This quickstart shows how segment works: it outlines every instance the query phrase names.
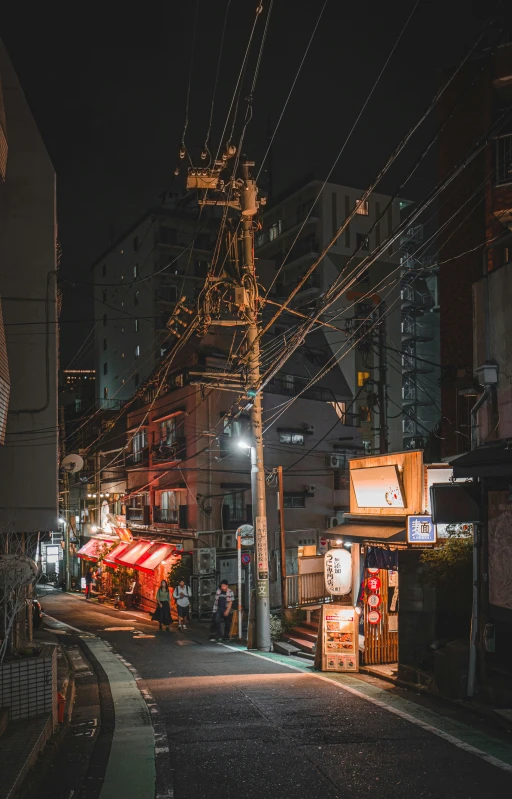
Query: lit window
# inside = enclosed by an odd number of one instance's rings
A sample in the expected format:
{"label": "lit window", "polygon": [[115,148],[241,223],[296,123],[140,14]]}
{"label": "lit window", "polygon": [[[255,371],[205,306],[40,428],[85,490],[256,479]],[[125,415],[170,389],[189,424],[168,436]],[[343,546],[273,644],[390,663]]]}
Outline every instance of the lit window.
{"label": "lit window", "polygon": [[136,345],[135,350],[135,358],[138,358],[140,355],[140,345]]}
{"label": "lit window", "polygon": [[329,403],[334,409],[339,419],[344,423],[345,419],[346,409],[346,402],[341,402],[334,401]]}
{"label": "lit window", "polygon": [[137,278],[138,274],[138,264],[134,264],[133,271],[134,278]]}
{"label": "lit window", "polygon": [[371,420],[370,415],[370,410],[369,406],[360,406],[359,411],[359,418],[361,423],[368,422],[372,421]]}
{"label": "lit window", "polygon": [[139,321],[140,320],[136,319],[134,321],[135,328],[135,332],[139,332]]}
{"label": "lit window", "polygon": [[269,240],[272,241],[276,239],[280,235],[282,231],[282,220],[279,220],[270,226],[269,233]]}
{"label": "lit window", "polygon": [[361,200],[357,200],[356,203],[356,214],[361,215],[368,216],[369,214],[369,205],[367,200],[363,201]]}
{"label": "lit window", "polygon": [[160,443],[170,446],[176,442],[183,434],[183,425],[184,419],[182,414],[178,415],[165,420],[160,423]]}
{"label": "lit window", "polygon": [[370,378],[370,372],[366,371],[358,371],[357,376],[357,383],[358,387],[363,387],[368,379]]}
{"label": "lit window", "polygon": [[108,397],[108,387],[105,386],[104,389],[103,394],[104,392],[104,399],[107,399]]}
{"label": "lit window", "polygon": [[305,441],[305,437],[303,433],[283,432],[285,433],[279,433],[279,443],[298,445],[304,445]]}
{"label": "lit window", "polygon": [[123,359],[125,358],[125,354],[124,351],[121,355],[121,358]]}

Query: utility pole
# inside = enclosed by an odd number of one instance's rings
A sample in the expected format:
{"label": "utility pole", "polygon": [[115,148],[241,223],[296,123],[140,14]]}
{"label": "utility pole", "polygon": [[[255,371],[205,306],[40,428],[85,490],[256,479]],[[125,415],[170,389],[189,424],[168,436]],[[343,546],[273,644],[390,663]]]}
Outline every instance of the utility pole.
{"label": "utility pole", "polygon": [[[67,592],[71,591],[70,558],[69,512],[69,499],[70,485],[68,472],[64,469],[63,472],[63,512],[64,528],[63,532],[64,542],[63,558],[64,564],[64,585]],[[61,409],[61,463],[63,462],[65,454],[65,412],[63,406]]]}
{"label": "utility pole", "polygon": [[261,651],[270,651],[271,645],[267,522],[266,511],[266,487],[264,467],[262,418],[262,393],[258,389],[260,381],[260,356],[258,316],[258,291],[254,257],[254,235],[253,220],[258,208],[256,182],[250,178],[249,168],[255,164],[246,160],[242,165],[242,177],[244,184],[240,193],[240,202],[242,217],[243,272],[250,278],[247,294],[248,307],[247,312],[248,376],[249,392],[252,399],[252,406],[250,411],[252,440],[251,445],[251,485],[255,534],[256,576],[256,626],[257,648]]}
{"label": "utility pole", "polygon": [[379,444],[380,454],[388,453],[387,401],[387,366],[386,343],[386,304],[383,300],[379,306],[378,341],[378,366],[379,370],[378,389],[379,421]]}
{"label": "utility pole", "polygon": [[[227,169],[227,163],[236,155],[236,147],[229,145],[221,159],[206,169],[188,168],[187,189],[205,190],[205,195],[199,201],[199,205],[228,206],[241,214],[241,265],[237,281],[228,283],[232,296],[232,304],[237,307],[243,321],[236,320],[235,324],[243,324],[246,328],[247,375],[246,398],[250,405],[251,439],[250,445],[251,463],[251,484],[253,515],[255,533],[256,615],[256,632],[257,648],[261,651],[271,651],[268,548],[262,418],[262,394],[259,389],[260,379],[260,355],[258,314],[259,309],[258,285],[255,271],[254,250],[254,220],[260,204],[256,182],[250,175],[250,168],[254,166],[253,162],[244,159],[240,165],[240,178],[233,173],[227,182],[221,179],[221,173]],[[216,318],[212,320],[206,299],[203,311],[205,323],[202,329],[206,330],[211,325],[232,325],[234,320]],[[242,386],[232,380],[231,384],[225,383],[222,388],[237,390]],[[217,199],[206,196],[207,191],[217,192]],[[215,278],[217,287],[222,278]],[[239,258],[235,247],[235,261]],[[223,375],[228,380],[230,375]]]}
{"label": "utility pole", "polygon": [[282,466],[278,466],[276,469],[278,480],[279,514],[280,536],[280,561],[281,583],[282,604],[283,612],[287,607],[286,577],[286,542],[284,516],[284,496],[283,473]]}

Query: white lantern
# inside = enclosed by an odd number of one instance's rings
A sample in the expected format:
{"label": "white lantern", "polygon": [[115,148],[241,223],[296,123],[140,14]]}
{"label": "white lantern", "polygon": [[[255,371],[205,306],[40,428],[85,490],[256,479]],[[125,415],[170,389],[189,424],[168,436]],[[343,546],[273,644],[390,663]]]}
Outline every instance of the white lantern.
{"label": "white lantern", "polygon": [[324,567],[325,581],[327,590],[330,594],[339,596],[349,594],[352,586],[352,555],[345,549],[332,549],[325,554]]}

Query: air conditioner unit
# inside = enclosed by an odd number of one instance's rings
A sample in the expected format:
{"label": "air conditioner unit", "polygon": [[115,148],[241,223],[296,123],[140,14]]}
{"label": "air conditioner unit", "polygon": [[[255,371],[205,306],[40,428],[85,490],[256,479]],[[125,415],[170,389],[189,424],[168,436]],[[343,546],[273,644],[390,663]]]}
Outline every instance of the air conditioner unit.
{"label": "air conditioner unit", "polygon": [[327,467],[333,469],[339,469],[344,468],[345,464],[345,456],[343,455],[331,454],[327,456]]}
{"label": "air conditioner unit", "polygon": [[326,528],[331,528],[337,526],[339,522],[338,523],[338,518],[335,516],[331,517],[327,517],[326,520]]}
{"label": "air conditioner unit", "polygon": [[237,544],[236,543],[236,533],[224,533],[221,537],[221,545],[222,549],[236,549]]}
{"label": "air conditioner unit", "polygon": [[315,492],[316,488],[316,485],[312,484],[308,484],[310,485],[306,485],[305,488],[306,492],[311,494]]}
{"label": "air conditioner unit", "polygon": [[216,548],[200,548],[193,550],[193,571],[194,575],[211,574],[216,572]]}

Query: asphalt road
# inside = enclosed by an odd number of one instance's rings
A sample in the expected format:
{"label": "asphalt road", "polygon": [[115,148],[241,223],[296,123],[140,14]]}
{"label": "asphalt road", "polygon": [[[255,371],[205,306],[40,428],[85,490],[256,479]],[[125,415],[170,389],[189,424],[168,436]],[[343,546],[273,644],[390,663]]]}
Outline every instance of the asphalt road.
{"label": "asphalt road", "polygon": [[159,632],[146,614],[121,612],[57,592],[43,597],[44,611],[65,623],[104,639],[136,670],[153,696],[155,714],[164,722],[168,746],[159,747],[165,754],[157,760],[157,773],[162,766],[168,795],[176,799],[210,799],[221,797],[300,799],[357,799],[364,797],[479,799],[512,795],[512,767],[507,772],[504,760],[512,761],[512,741],[466,713],[423,698],[404,700],[400,692],[376,680],[347,680],[340,682],[323,679],[299,665],[295,671],[276,659],[255,656],[208,641],[207,625],[194,623],[188,633]]}

